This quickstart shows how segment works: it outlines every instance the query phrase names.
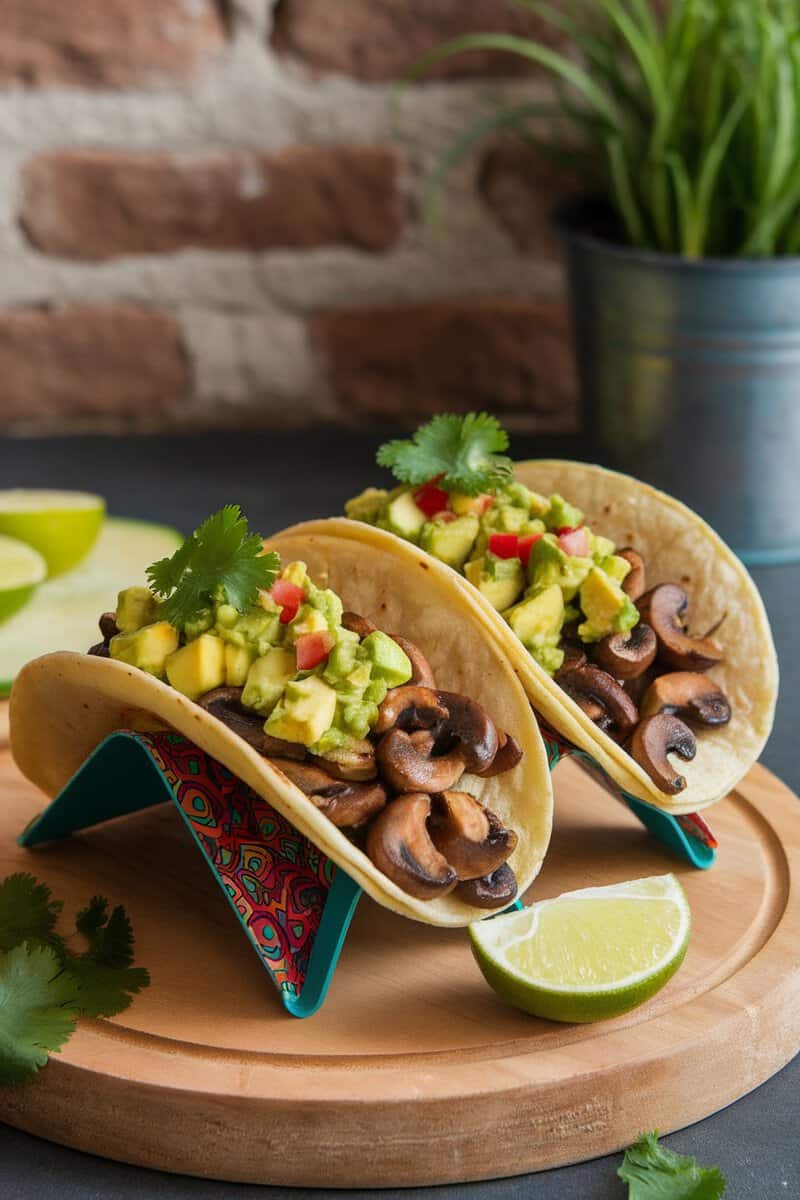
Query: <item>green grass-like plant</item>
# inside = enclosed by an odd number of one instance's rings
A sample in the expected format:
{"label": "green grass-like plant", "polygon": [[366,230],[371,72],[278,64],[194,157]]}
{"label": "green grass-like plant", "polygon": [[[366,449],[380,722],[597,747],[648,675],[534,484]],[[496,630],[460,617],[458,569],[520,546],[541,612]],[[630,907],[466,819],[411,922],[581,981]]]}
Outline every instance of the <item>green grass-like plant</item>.
{"label": "green grass-like plant", "polygon": [[516,6],[530,10],[568,39],[564,54],[536,41],[501,33],[478,33],[455,37],[416,60],[406,79],[418,79],[440,60],[469,50],[495,50],[523,56],[549,71],[556,86],[555,104],[519,103],[484,115],[461,134],[440,159],[428,183],[428,200],[434,202],[448,171],[487,135],[500,130],[516,133],[564,157],[564,148],[542,134],[542,118],[557,116],[560,135],[567,127],[570,156],[605,192],[631,246],[697,258],[708,256],[763,257],[800,254],[800,0],[559,0],[511,0]]}

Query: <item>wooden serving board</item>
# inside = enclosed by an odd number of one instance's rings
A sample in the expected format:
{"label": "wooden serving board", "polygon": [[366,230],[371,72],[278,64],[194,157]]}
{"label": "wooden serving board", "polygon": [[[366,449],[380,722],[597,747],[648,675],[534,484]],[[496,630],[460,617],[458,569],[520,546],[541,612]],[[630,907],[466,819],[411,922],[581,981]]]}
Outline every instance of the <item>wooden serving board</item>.
{"label": "wooden serving board", "polygon": [[30,869],[48,881],[70,915],[96,891],[128,906],[137,935],[137,961],[151,969],[152,986],[114,1020],[86,1021],[30,1087],[0,1091],[0,1119],[57,1142],[130,1163],[221,1179],[286,1185],[375,1186],[427,1184],[503,1176],[569,1163],[619,1149],[649,1128],[674,1131],[720,1108],[763,1082],[800,1050],[800,900],[800,810],[791,791],[759,766],[712,814],[721,845],[717,866],[703,874],[672,860],[635,820],[568,762],[556,770],[556,834],[534,897],[672,870],[680,876],[692,904],[693,934],[686,962],[674,980],[651,1003],[618,1020],[592,1026],[565,1026],[538,1021],[503,1005],[483,981],[462,931],[438,930],[401,919],[363,898],[324,1009],[304,1022],[288,1017],[171,805],[161,806],[30,853],[13,840],[45,799],[17,773],[7,750],[0,750],[0,874]]}

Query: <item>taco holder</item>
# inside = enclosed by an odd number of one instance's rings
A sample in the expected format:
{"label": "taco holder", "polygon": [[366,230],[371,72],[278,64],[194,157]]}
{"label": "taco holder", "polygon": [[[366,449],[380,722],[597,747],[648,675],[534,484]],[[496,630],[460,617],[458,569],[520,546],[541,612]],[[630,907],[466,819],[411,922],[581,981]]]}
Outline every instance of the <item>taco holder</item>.
{"label": "taco holder", "polygon": [[[48,806],[25,829],[18,842],[28,848],[172,800],[275,987],[287,1012],[299,1018],[311,1016],[323,1003],[363,889],[259,795],[214,759],[176,732],[144,733],[122,730],[108,735]],[[705,870],[714,863],[716,842],[704,822],[695,816],[679,818],[655,809],[619,789],[586,752],[576,749],[542,723],[550,770],[564,757],[574,756],[581,767],[613,795],[623,800],[652,835],[694,867]]]}

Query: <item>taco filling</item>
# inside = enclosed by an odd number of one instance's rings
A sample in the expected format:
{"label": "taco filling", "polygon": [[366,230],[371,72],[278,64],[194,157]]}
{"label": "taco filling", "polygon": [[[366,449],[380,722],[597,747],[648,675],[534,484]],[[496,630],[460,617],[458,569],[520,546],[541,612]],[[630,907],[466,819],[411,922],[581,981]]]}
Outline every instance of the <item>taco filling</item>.
{"label": "taco filling", "polygon": [[122,662],[165,682],[222,722],[283,773],[338,828],[363,849],[375,866],[407,894],[426,901],[453,893],[472,906],[490,908],[504,907],[516,897],[517,880],[507,861],[517,846],[518,835],[463,787],[465,774],[486,778],[512,770],[523,757],[515,738],[497,729],[489,714],[471,697],[439,689],[431,667],[418,647],[404,636],[385,633],[359,614],[347,611],[334,590],[316,586],[301,560],[281,566],[277,553],[250,555],[253,577],[246,587],[228,570],[215,579],[191,567],[192,555],[199,563],[205,542],[213,543],[207,521],[172,558],[149,569],[150,587],[131,587],[120,593],[116,610],[100,616],[101,640],[88,653]]}
{"label": "taco filling", "polygon": [[[588,525],[580,508],[559,493],[542,495],[512,477],[512,462],[499,454],[509,441],[493,417],[471,414],[464,418],[441,415],[419,430],[412,440],[384,445],[377,459],[405,481],[392,490],[369,488],[345,504],[346,516],[388,531],[416,545],[463,575],[501,616],[543,672],[552,677],[596,726],[625,748],[662,793],[678,794],[687,781],[668,759],[670,754],[689,762],[697,752],[696,732],[731,721],[730,701],[706,672],[724,660],[723,646],[710,634],[691,636],[686,624],[692,598],[680,583],[666,580],[648,588],[646,562],[633,546],[619,546],[601,530]],[[434,466],[440,469],[429,479],[420,477]]]}

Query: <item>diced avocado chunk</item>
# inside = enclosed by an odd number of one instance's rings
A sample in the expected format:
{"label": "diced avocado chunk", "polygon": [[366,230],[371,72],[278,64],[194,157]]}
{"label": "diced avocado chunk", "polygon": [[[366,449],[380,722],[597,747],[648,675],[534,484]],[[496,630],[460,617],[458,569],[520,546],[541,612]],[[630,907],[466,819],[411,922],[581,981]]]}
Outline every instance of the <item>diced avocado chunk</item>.
{"label": "diced avocado chunk", "polygon": [[492,512],[492,527],[502,532],[520,533],[529,518],[527,512],[521,508],[508,504],[501,504]]}
{"label": "diced avocado chunk", "polygon": [[532,547],[528,568],[528,576],[531,586],[537,589],[547,587],[557,583],[561,588],[565,602],[569,602],[576,594],[581,584],[593,566],[591,558],[565,554],[561,549],[555,536],[549,533],[540,538]]}
{"label": "diced avocado chunk", "polygon": [[132,633],[145,626],[153,624],[158,621],[159,604],[156,598],[148,588],[143,586],[133,586],[119,592],[115,617],[118,630],[122,633]]}
{"label": "diced avocado chunk", "polygon": [[201,611],[196,618],[185,623],[183,629],[186,640],[192,640],[201,634],[210,630],[213,626],[215,622],[215,614],[209,607]]}
{"label": "diced avocado chunk", "polygon": [[194,699],[222,685],[225,680],[225,644],[221,639],[211,634],[205,633],[170,655],[165,664],[167,678],[172,687],[190,698]]}
{"label": "diced avocado chunk", "polygon": [[538,644],[555,635],[559,636],[563,622],[564,604],[562,592],[558,585],[554,584],[526,598],[510,610],[506,615],[509,624],[519,638],[526,646]]}
{"label": "diced avocado chunk", "polygon": [[578,628],[579,637],[585,642],[595,642],[611,633],[627,631],[637,623],[639,616],[638,610],[614,580],[598,567],[593,567],[580,589],[580,604],[586,619]]}
{"label": "diced avocado chunk", "polygon": [[456,569],[460,569],[470,556],[480,527],[479,519],[475,514],[469,514],[447,522],[434,519],[425,523],[420,536],[420,546],[439,560]]}
{"label": "diced avocado chunk", "polygon": [[262,656],[256,659],[249,668],[244,682],[241,700],[243,707],[254,710],[266,716],[270,713],[282,695],[287,684],[297,673],[295,652],[279,647],[272,647]]}
{"label": "diced avocado chunk", "polygon": [[560,494],[552,494],[549,499],[549,506],[543,517],[548,529],[556,530],[567,527],[572,528],[581,525],[583,521],[583,514],[581,510],[569,503]]}
{"label": "diced avocado chunk", "polygon": [[311,676],[305,679],[292,681],[286,685],[283,697],[265,723],[265,732],[272,736],[307,746],[317,743],[333,724],[336,707],[336,692],[319,677]]}
{"label": "diced avocado chunk", "polygon": [[542,645],[529,647],[529,652],[536,662],[549,674],[554,675],[563,665],[565,655],[564,650],[550,642]]}
{"label": "diced avocado chunk", "polygon": [[593,533],[590,530],[589,536],[590,554],[595,563],[600,565],[603,560],[613,555],[616,546],[612,540]]}
{"label": "diced avocado chunk", "polygon": [[279,612],[268,612],[260,606],[243,615],[233,609],[233,620],[231,624],[231,605],[222,605],[217,608],[216,634],[224,641],[239,646],[250,646],[258,657],[262,655],[279,640],[281,628]]}
{"label": "diced avocado chunk", "polygon": [[351,519],[371,524],[375,524],[380,516],[388,497],[388,491],[370,486],[357,496],[346,502],[345,507],[345,515]]}
{"label": "diced avocado chunk", "polygon": [[297,560],[286,565],[281,572],[280,578],[297,586],[306,590],[309,581],[308,578],[307,566],[304,562]]}
{"label": "diced avocado chunk", "polygon": [[381,526],[407,540],[416,542],[427,519],[425,514],[417,505],[411,491],[405,490],[396,495],[388,502],[385,512],[380,520]]}
{"label": "diced avocado chunk", "polygon": [[341,599],[333,590],[318,588],[309,581],[307,595],[307,603],[324,617],[329,631],[334,632],[340,627],[343,610],[343,604]]}
{"label": "diced avocado chunk", "polygon": [[224,651],[225,671],[225,685],[233,687],[242,687],[245,683],[249,671],[255,657],[255,650],[250,646],[240,646],[230,643],[225,643]]}
{"label": "diced avocado chunk", "polygon": [[396,687],[408,682],[412,674],[412,666],[406,654],[394,640],[381,631],[374,631],[361,641],[360,655],[365,656],[371,666],[371,678],[377,680],[382,680],[390,687]]}
{"label": "diced avocado chunk", "polygon": [[519,558],[501,559],[488,553],[483,559],[478,559],[465,565],[465,575],[498,611],[503,611],[512,606],[525,587],[525,572]]}
{"label": "diced avocado chunk", "polygon": [[179,643],[178,631],[166,621],[159,621],[129,633],[121,633],[110,638],[109,649],[110,657],[138,668],[159,678],[164,676],[166,660],[176,651]]}
{"label": "diced avocado chunk", "polygon": [[470,496],[464,493],[452,492],[449,496],[449,502],[451,510],[458,515],[476,514],[480,516],[485,510],[487,505],[487,499],[492,500],[485,494]]}
{"label": "diced avocado chunk", "polygon": [[288,636],[294,641],[299,637],[311,633],[328,632],[328,622],[324,614],[309,604],[302,604],[296,616],[287,627]]}
{"label": "diced avocado chunk", "polygon": [[612,554],[599,561],[597,565],[610,577],[621,585],[631,569],[631,563],[625,558]]}
{"label": "diced avocado chunk", "polygon": [[334,684],[338,681],[343,679],[356,667],[356,656],[359,645],[359,640],[357,635],[341,628],[337,633],[337,641],[330,653],[323,672],[323,677],[327,682]]}
{"label": "diced avocado chunk", "polygon": [[362,699],[344,705],[342,711],[342,722],[347,732],[353,737],[361,739],[366,737],[370,729],[378,717],[378,706],[367,702]]}

